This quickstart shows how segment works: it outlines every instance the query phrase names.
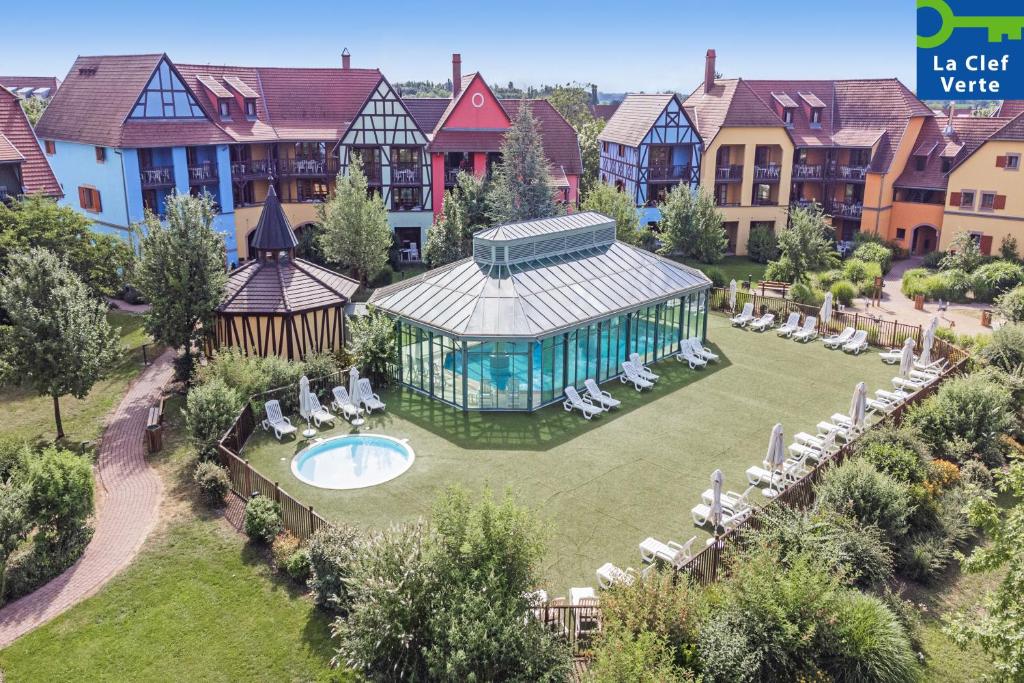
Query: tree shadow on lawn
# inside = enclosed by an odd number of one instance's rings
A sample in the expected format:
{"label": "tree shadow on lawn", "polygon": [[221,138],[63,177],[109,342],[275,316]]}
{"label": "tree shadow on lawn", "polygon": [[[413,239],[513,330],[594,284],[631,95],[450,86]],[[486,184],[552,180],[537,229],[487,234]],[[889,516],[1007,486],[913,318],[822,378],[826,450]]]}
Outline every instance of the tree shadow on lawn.
{"label": "tree shadow on lawn", "polygon": [[720,356],[719,362],[710,364],[703,369],[690,370],[686,363],[667,358],[650,367],[660,378],[653,389],[637,392],[631,384],[610,381],[600,385],[623,403],[620,407],[587,421],[576,411],[566,412],[560,402],[532,413],[520,412],[466,412],[405,388],[391,390],[383,397],[388,406],[387,412],[373,418],[374,428],[388,426],[395,417],[405,420],[466,450],[505,450],[544,451],[572,440],[596,426],[616,420],[650,403],[667,397],[678,390],[733,365],[718,347],[713,347]]}

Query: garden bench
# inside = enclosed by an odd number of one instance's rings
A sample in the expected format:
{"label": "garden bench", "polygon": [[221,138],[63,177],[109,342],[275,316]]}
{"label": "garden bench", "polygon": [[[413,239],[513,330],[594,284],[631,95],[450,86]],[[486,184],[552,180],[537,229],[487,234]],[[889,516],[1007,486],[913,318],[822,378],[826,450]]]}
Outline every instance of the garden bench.
{"label": "garden bench", "polygon": [[157,452],[162,449],[162,432],[163,410],[164,401],[162,397],[159,403],[149,408],[146,426],[146,435],[148,450],[151,454]]}
{"label": "garden bench", "polygon": [[791,286],[791,283],[781,281],[763,280],[757,284],[760,288],[762,297],[764,295],[766,290],[779,291],[784,298],[786,293]]}

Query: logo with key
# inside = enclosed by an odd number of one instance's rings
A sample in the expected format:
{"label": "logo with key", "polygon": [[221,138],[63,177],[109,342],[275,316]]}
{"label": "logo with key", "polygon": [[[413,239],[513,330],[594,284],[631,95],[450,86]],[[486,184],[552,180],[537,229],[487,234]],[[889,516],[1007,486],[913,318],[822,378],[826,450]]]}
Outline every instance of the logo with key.
{"label": "logo with key", "polygon": [[917,95],[924,99],[955,100],[1024,99],[1024,3],[1017,0],[917,0]]}

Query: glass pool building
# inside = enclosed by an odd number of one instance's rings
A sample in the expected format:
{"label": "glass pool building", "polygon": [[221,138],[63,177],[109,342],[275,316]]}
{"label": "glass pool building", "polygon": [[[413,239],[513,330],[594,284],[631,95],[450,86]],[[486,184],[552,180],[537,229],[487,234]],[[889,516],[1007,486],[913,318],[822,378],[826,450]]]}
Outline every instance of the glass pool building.
{"label": "glass pool building", "polygon": [[680,340],[694,335],[704,339],[711,281],[698,270],[615,240],[615,221],[599,213],[589,212],[498,226],[476,233],[471,257],[374,292],[369,306],[394,318],[400,356],[398,378],[403,385],[465,410],[532,411],[562,399],[565,386],[582,387],[587,377],[603,382],[620,376],[622,362],[635,352],[647,363],[677,352]]}

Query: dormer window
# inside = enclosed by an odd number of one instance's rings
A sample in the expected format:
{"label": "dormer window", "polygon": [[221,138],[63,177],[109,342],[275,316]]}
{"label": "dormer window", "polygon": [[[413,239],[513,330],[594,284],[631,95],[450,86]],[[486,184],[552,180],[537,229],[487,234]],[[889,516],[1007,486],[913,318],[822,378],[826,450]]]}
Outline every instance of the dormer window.
{"label": "dormer window", "polygon": [[922,155],[918,155],[914,157],[915,163],[915,169],[920,172],[925,170],[926,164],[926,157]]}
{"label": "dormer window", "polygon": [[257,114],[256,109],[256,102],[255,98],[245,98],[244,103],[245,110],[245,114],[247,118],[252,119],[256,118]]}
{"label": "dormer window", "polygon": [[822,108],[812,108],[810,114],[810,123],[812,127],[816,127],[820,128],[822,120]]}
{"label": "dormer window", "polygon": [[784,123],[788,126],[792,126],[794,119],[794,109],[788,107],[783,110],[783,119]]}
{"label": "dormer window", "polygon": [[230,106],[229,104],[230,100],[226,98],[219,98],[218,101],[218,109],[219,115],[221,119],[226,119],[230,118]]}
{"label": "dormer window", "polygon": [[941,168],[943,173],[948,173],[952,167],[953,157],[943,157],[941,160]]}

